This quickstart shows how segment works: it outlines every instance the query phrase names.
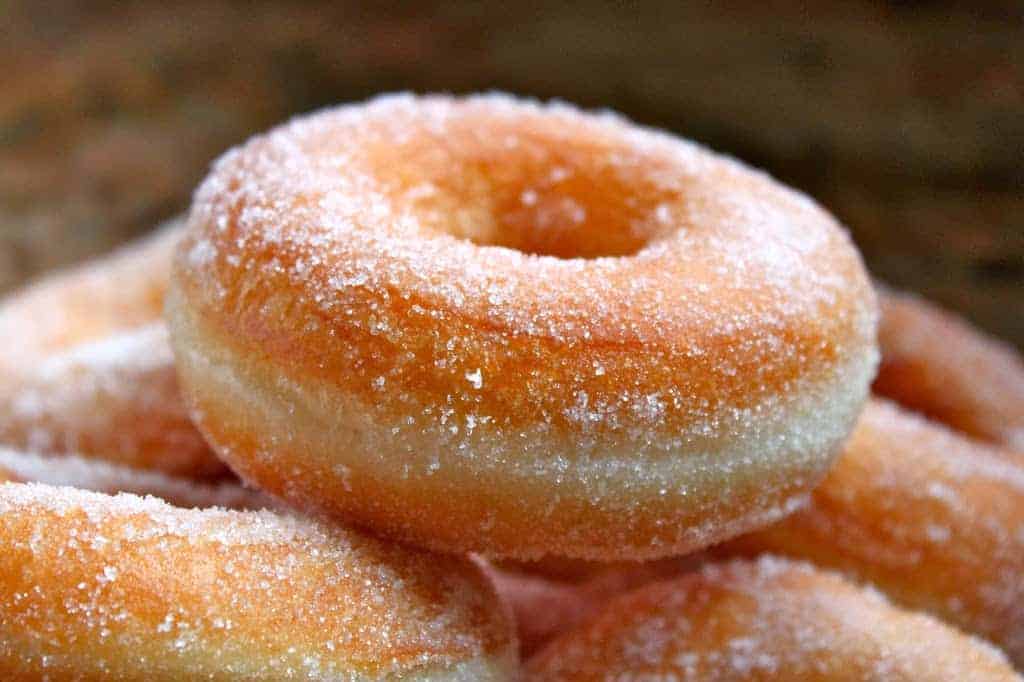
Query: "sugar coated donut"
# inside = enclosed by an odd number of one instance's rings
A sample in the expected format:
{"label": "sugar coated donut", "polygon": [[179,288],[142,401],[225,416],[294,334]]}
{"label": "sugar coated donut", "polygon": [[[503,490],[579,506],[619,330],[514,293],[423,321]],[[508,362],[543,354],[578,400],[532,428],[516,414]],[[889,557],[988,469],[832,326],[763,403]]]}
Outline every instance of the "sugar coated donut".
{"label": "sugar coated donut", "polygon": [[225,466],[215,457],[191,422],[179,388],[165,325],[161,322],[109,336],[42,359],[36,366],[0,384],[0,442],[33,452],[54,454],[79,453],[132,467],[194,478],[220,477],[225,474]]}
{"label": "sugar coated donut", "polygon": [[477,567],[463,559],[435,556],[376,541],[359,534],[270,513],[177,509],[155,499],[124,494],[113,496],[36,484],[0,484],[0,671],[5,679],[168,679],[270,680],[514,680],[516,643],[493,591]]}
{"label": "sugar coated donut", "polygon": [[230,480],[206,483],[168,475],[161,472],[136,469],[117,465],[101,460],[74,455],[48,456],[0,447],[0,482],[11,481],[42,483],[113,494],[121,492],[155,496],[179,507],[192,508],[220,507],[234,509],[268,509],[281,507],[274,500],[258,492],[247,489]]}
{"label": "sugar coated donut", "polygon": [[956,680],[1020,682],[1000,651],[982,641],[965,635],[925,615],[909,613],[891,605],[877,593],[857,587],[834,574],[804,564],[766,557],[752,563],[736,562],[711,566],[673,581],[657,583],[614,600],[606,610],[580,628],[555,640],[528,663],[526,679],[532,682],[599,680],[658,680],[720,682],[784,680],[788,682],[942,682]]}
{"label": "sugar coated donut", "polygon": [[201,431],[242,478],[292,502],[424,547],[531,559],[547,554],[608,560],[652,558],[691,550],[778,518],[791,511],[822,476],[860,409],[876,365],[874,294],[858,254],[839,225],[813,201],[757,172],[679,138],[635,126],[620,117],[490,95],[465,98],[390,96],[297,119],[223,156],[197,192],[173,272],[168,311],[181,378]]}
{"label": "sugar coated donut", "polygon": [[92,262],[50,275],[0,301],[0,338],[9,341],[0,357],[0,372],[19,371],[39,358],[65,351],[79,344],[98,340],[117,332],[149,324],[160,319],[174,250],[183,233],[182,219],[167,222],[151,235]]}
{"label": "sugar coated donut", "polygon": [[876,392],[975,437],[1024,453],[1024,361],[1015,349],[1003,342],[988,336],[961,318],[913,295],[892,291],[880,286],[881,318],[879,333],[882,361],[874,386]]}
{"label": "sugar coated donut", "polygon": [[835,468],[815,491],[810,506],[773,526],[730,543],[734,547],[801,557],[870,582],[902,605],[931,612],[969,632],[976,633],[1001,646],[1020,667],[1024,662],[1024,459],[966,439],[937,424],[926,421],[883,401],[869,404]]}
{"label": "sugar coated donut", "polygon": [[190,421],[179,387],[161,313],[172,253],[182,233],[183,224],[174,221],[150,237],[95,262],[47,278],[0,302],[0,341],[6,350],[0,356],[0,443],[33,452],[51,454],[76,453],[138,468],[159,470],[174,475],[204,478],[224,475],[225,469]]}

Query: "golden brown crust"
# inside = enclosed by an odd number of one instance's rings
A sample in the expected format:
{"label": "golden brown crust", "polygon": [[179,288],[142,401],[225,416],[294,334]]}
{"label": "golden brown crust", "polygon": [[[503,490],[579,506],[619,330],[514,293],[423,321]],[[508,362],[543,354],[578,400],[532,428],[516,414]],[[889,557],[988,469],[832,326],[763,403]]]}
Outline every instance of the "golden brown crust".
{"label": "golden brown crust", "polygon": [[180,221],[164,227],[153,236],[92,263],[46,278],[0,303],[0,339],[9,350],[0,361],[0,443],[44,454],[76,453],[140,468],[162,471],[169,474],[201,478],[223,476],[225,469],[193,426],[182,401],[165,328],[161,318],[172,252],[183,231]]}
{"label": "golden brown crust", "polygon": [[511,680],[515,642],[493,592],[480,572],[465,560],[433,556],[378,542],[355,533],[264,512],[187,511],[131,495],[110,496],[33,484],[0,484],[0,671],[6,679],[164,679],[275,680],[288,678],[376,680],[380,679]]}
{"label": "golden brown crust", "polygon": [[859,589],[836,575],[780,559],[764,558],[754,563],[736,562],[710,567],[676,580],[655,584],[618,599],[585,626],[556,640],[529,662],[527,679],[536,682],[636,679],[698,680],[705,682],[786,680],[793,682],[865,681],[882,682],[935,682],[951,680],[1012,681],[1020,679],[997,650],[924,615],[901,611],[870,590]]}
{"label": "golden brown crust", "polygon": [[918,297],[880,287],[881,318],[879,332],[882,361],[874,386],[874,391],[976,438],[1024,452],[1024,361],[1012,347],[983,333],[965,320]]}
{"label": "golden brown crust", "polygon": [[197,193],[176,267],[168,309],[182,376],[201,429],[241,476],[293,501],[423,546],[531,558],[552,552],[586,558],[651,558],[693,549],[783,515],[821,475],[860,407],[875,360],[873,295],[856,252],[833,220],[812,202],[753,171],[675,138],[631,126],[620,119],[491,96],[465,99],[390,97],[297,120],[226,155]]}
{"label": "golden brown crust", "polygon": [[995,642],[1019,665],[1024,665],[1024,468],[1021,456],[984,446],[881,401],[870,402],[835,468],[813,495],[811,505],[778,524],[737,540],[730,548],[792,555],[840,570],[871,583],[902,605],[932,612],[951,623]]}

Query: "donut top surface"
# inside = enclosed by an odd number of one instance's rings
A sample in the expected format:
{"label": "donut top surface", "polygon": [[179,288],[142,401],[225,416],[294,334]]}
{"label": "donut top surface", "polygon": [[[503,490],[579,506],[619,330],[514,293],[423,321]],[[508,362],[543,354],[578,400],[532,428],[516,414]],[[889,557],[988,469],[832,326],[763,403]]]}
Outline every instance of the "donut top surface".
{"label": "donut top surface", "polygon": [[478,437],[538,428],[572,435],[577,447],[618,437],[639,443],[670,433],[667,448],[708,434],[750,429],[750,421],[808,382],[835,377],[840,366],[858,365],[855,393],[874,366],[875,299],[857,253],[838,224],[811,200],[760,173],[676,137],[638,127],[613,114],[587,114],[565,104],[537,104],[497,95],[456,98],[397,95],[301,117],[224,155],[196,194],[177,268],[180,284],[204,321],[226,342],[289,367],[289,378],[337,387],[393,420],[396,428],[450,432],[454,447]]}

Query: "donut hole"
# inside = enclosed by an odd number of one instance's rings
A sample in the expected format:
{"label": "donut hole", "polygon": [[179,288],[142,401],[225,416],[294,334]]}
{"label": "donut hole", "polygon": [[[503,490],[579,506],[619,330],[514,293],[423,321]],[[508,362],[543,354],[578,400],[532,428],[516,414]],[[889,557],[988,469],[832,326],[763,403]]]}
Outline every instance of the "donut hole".
{"label": "donut hole", "polygon": [[[460,140],[447,137],[443,148],[425,149],[420,157],[415,154],[395,160],[405,168],[402,194],[414,204],[413,210],[431,228],[485,247],[505,247],[529,254],[569,259],[631,256],[653,240],[672,231],[678,196],[655,177],[656,164],[638,157],[634,151],[599,144],[567,143],[563,134],[559,139],[525,139],[497,133]],[[515,146],[505,146],[509,138],[518,140]]]}
{"label": "donut hole", "polygon": [[467,239],[481,245],[501,246],[529,254],[551,256],[568,259],[628,256],[635,254],[648,244],[658,230],[651,211],[645,210],[644,197],[610,173],[594,173],[587,169],[554,165],[539,172],[494,187],[493,226],[491,230],[465,235]]}

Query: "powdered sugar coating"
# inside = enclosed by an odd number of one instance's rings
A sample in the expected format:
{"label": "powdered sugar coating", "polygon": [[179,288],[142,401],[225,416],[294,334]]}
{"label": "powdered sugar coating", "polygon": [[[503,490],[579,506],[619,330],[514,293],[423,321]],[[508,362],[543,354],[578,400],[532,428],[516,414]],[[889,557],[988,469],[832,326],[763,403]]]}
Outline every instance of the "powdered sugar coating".
{"label": "powdered sugar coating", "polygon": [[196,194],[169,304],[174,343],[200,428],[241,476],[289,499],[430,547],[532,557],[549,552],[609,559],[650,557],[692,549],[780,516],[798,504],[852,424],[874,366],[874,300],[859,258],[840,227],[812,201],[747,168],[675,137],[632,126],[619,117],[491,95],[466,98],[391,96],[298,119],[223,156]]}
{"label": "powdered sugar coating", "polygon": [[736,680],[935,682],[957,679],[983,681],[1020,680],[998,650],[928,617],[902,611],[871,590],[860,589],[836,576],[804,564],[766,557],[752,563],[738,562],[708,566],[698,573],[647,587],[615,600],[600,616],[551,644],[528,664],[528,680],[539,682],[562,680],[637,680],[722,682]]}
{"label": "powdered sugar coating", "polygon": [[835,467],[813,494],[810,505],[779,524],[738,540],[736,547],[791,555],[846,572],[879,587],[898,603],[931,612],[968,631],[998,643],[1018,665],[1024,665],[1024,495],[1024,458],[969,440],[937,424],[903,411],[888,401],[870,401]]}
{"label": "powdered sugar coating", "polygon": [[478,572],[465,561],[426,555],[383,544],[360,535],[268,512],[185,511],[155,499],[122,494],[116,497],[33,484],[3,484],[0,495],[0,670],[10,675],[106,677],[120,679],[256,679],[376,680],[380,679],[501,680],[510,676],[512,642],[502,613]]}

